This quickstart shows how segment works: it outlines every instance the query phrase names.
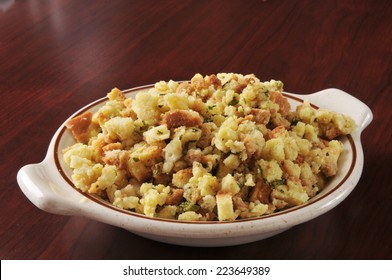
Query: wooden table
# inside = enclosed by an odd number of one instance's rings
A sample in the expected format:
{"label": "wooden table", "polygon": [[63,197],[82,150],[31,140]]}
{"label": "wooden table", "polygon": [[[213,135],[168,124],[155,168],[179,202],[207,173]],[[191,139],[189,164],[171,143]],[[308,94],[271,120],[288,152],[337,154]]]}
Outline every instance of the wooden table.
{"label": "wooden table", "polygon": [[[102,1],[57,0],[53,1],[26,1],[2,0],[0,4],[0,69],[1,119],[0,124],[1,170],[0,259],[392,259],[392,247],[391,104],[392,56],[392,0],[359,1],[337,0],[315,1],[255,1]],[[53,215],[36,208],[22,193],[16,181],[16,174],[22,166],[43,160],[53,134],[65,119],[79,108],[103,96],[114,87],[125,89],[169,79],[186,81],[196,73],[206,75],[218,72],[254,73],[263,80],[278,79],[283,81],[287,92],[308,93],[332,87],[340,88],[360,99],[372,109],[375,119],[362,135],[365,163],[360,182],[346,200],[331,211],[313,220],[295,227],[274,237],[247,245],[219,248],[190,248],[159,243],[139,237],[122,229],[82,218]]]}

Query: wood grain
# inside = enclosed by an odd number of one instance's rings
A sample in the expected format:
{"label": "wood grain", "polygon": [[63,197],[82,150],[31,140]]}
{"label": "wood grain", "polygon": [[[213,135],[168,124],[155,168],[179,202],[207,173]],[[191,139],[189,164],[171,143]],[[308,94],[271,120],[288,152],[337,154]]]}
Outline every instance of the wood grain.
{"label": "wood grain", "polygon": [[[391,143],[392,17],[392,1],[384,0],[359,1],[349,0],[304,1],[240,0],[218,1],[125,1],[83,1],[71,0],[39,1],[25,1],[0,1],[0,124],[1,174],[0,259],[285,259],[392,259],[392,208]],[[352,194],[341,204],[326,214],[274,237],[251,244],[217,249],[189,248],[164,244],[145,239],[120,229],[83,218],[59,216],[46,213],[33,206],[21,192],[16,181],[17,171],[24,165],[40,161],[44,158],[50,139],[60,124],[77,109],[103,96],[114,87],[124,89],[170,79],[179,80],[190,79],[196,72],[205,75],[219,72],[254,73],[263,80],[278,79],[283,81],[287,92],[308,93],[331,87],[339,88],[355,96],[367,104],[373,110],[374,120],[362,135],[365,163],[362,178]]]}

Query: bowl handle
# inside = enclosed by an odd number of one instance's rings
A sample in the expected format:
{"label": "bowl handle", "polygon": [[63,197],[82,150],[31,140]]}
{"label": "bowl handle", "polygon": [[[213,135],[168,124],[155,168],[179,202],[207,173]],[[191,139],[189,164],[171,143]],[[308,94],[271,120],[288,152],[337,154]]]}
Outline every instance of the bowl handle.
{"label": "bowl handle", "polygon": [[373,116],[371,109],[364,103],[355,97],[339,89],[334,88],[330,88],[312,94],[304,95],[294,95],[300,98],[308,101],[315,105],[322,104],[322,108],[332,110],[352,117],[358,126],[357,131],[360,133],[372,122]]}
{"label": "bowl handle", "polygon": [[67,189],[63,190],[57,187],[48,174],[50,174],[50,170],[45,168],[45,164],[43,161],[42,163],[26,165],[20,169],[17,175],[17,181],[22,191],[26,196],[34,205],[43,210],[54,214],[67,215],[74,215],[76,210],[78,212],[78,204],[82,196],[76,191],[71,189],[67,191]]}

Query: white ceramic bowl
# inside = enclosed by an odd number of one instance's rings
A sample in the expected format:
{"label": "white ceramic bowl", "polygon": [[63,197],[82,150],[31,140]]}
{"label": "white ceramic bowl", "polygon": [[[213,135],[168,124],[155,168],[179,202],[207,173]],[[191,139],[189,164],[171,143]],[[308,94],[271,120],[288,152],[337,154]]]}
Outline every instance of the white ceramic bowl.
{"label": "white ceramic bowl", "polygon": [[[345,199],[355,187],[361,175],[363,167],[363,152],[360,140],[361,133],[372,120],[372,112],[365,104],[352,96],[338,89],[328,89],[308,95],[300,95],[285,93],[293,108],[308,99],[315,107],[325,108],[349,115],[353,118],[358,125],[357,129],[353,134],[342,138],[345,150],[339,161],[339,172],[319,194],[303,205],[295,207],[273,214],[251,219],[225,222],[184,222],[152,218],[117,208],[97,197],[77,191],[71,181],[71,170],[64,164],[61,153],[62,149],[74,143],[72,135],[65,127],[66,121],[61,125],[53,137],[50,144],[45,158],[41,163],[24,166],[18,172],[17,179],[23,193],[40,209],[55,214],[75,216],[81,216],[126,229],[140,236],[167,243],[191,246],[203,246],[207,247],[237,245],[264,239],[289,229],[294,226],[315,218],[333,208]],[[103,98],[86,106],[75,113],[71,118],[88,110],[93,112],[108,99]],[[144,86],[125,91],[127,96],[134,96],[139,90],[147,90],[152,86]]]}

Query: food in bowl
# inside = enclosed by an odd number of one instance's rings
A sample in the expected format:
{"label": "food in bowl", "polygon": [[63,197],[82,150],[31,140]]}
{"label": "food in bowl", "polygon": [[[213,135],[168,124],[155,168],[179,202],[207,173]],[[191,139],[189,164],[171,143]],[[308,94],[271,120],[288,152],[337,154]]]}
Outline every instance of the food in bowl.
{"label": "food in bowl", "polygon": [[329,179],[338,172],[338,160],[344,148],[338,137],[353,132],[356,126],[350,117],[324,109],[315,108],[306,101],[292,110],[289,102],[283,93],[283,82],[273,80],[262,83],[254,74],[246,75],[230,73],[220,73],[203,77],[198,73],[188,82],[161,81],[148,91],[141,91],[133,98],[128,98],[118,89],[114,89],[107,95],[108,101],[95,112],[84,112],[67,122],[66,126],[73,133],[76,143],[63,150],[63,160],[72,170],[72,180],[75,187],[83,192],[97,195],[119,208],[154,217],[187,221],[229,221],[263,216],[305,203],[323,189]]}

